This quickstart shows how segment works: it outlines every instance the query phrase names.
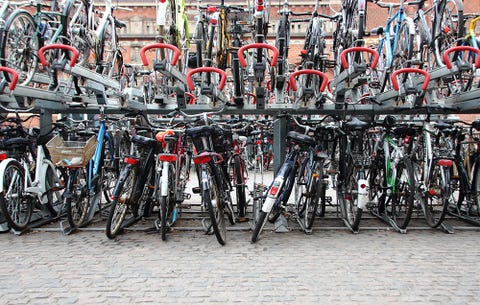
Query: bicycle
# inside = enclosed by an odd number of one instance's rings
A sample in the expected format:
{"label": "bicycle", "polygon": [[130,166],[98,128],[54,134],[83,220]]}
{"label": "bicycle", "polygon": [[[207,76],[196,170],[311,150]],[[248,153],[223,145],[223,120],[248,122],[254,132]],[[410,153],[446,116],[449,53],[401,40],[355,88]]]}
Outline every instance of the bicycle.
{"label": "bicycle", "polygon": [[85,155],[78,164],[69,160],[62,165],[68,169],[68,180],[64,194],[67,218],[70,228],[66,230],[69,233],[90,223],[96,212],[103,209],[102,202],[102,194],[106,201],[105,209],[111,201],[112,192],[120,171],[119,156],[124,153],[119,151],[119,147],[125,147],[119,143],[120,139],[111,133],[106,123],[106,120],[115,121],[119,119],[106,117],[101,106],[97,122],[99,126],[96,135],[96,142],[88,145],[93,146],[93,155],[90,160]]}
{"label": "bicycle", "polygon": [[321,190],[323,177],[322,169],[323,169],[322,163],[323,155],[316,153],[316,143],[315,138],[307,134],[315,129],[308,125],[300,123],[295,117],[290,115],[295,125],[303,129],[303,133],[295,131],[289,131],[287,134],[287,140],[289,144],[289,150],[281,166],[270,185],[264,194],[262,200],[261,210],[252,232],[251,240],[254,244],[258,239],[267,221],[274,222],[278,219],[283,212],[287,210],[287,204],[294,186],[303,186],[296,204],[296,211],[299,222],[302,228],[306,233],[310,233],[312,227],[320,196],[325,193]]}
{"label": "bicycle", "polygon": [[395,229],[400,232],[405,233],[413,212],[416,186],[413,165],[409,156],[405,153],[412,137],[416,133],[413,128],[405,125],[396,127],[397,123],[394,116],[389,115],[385,117],[380,126],[384,127],[374,145],[372,165],[368,176],[369,182],[369,202],[367,206],[374,215],[388,223]]}
{"label": "bicycle", "polygon": [[179,205],[186,199],[190,198],[190,194],[185,193],[187,182],[189,178],[192,156],[189,143],[185,134],[185,130],[172,129],[179,126],[173,126],[162,132],[157,133],[156,138],[162,144],[163,150],[158,156],[158,160],[156,166],[156,176],[157,184],[155,197],[160,206],[159,217],[156,222],[156,227],[161,233],[162,240],[166,241],[166,234],[178,218],[179,210]]}
{"label": "bicycle", "polygon": [[451,178],[451,201],[447,213],[478,225],[478,217],[480,214],[480,205],[478,193],[480,189],[480,156],[478,152],[478,140],[473,132],[480,130],[480,120],[477,119],[470,123],[463,121],[456,121],[443,123],[443,127],[450,136],[450,140],[449,145],[453,146],[454,154],[454,163],[452,167]]}
{"label": "bicycle", "polygon": [[230,195],[231,187],[229,183],[224,154],[231,148],[231,134],[228,138],[228,133],[216,124],[212,124],[208,118],[208,114],[221,114],[222,110],[210,113],[203,113],[195,115],[189,115],[179,110],[179,114],[187,118],[201,118],[200,125],[192,127],[187,127],[185,134],[192,142],[196,152],[193,156],[192,159],[197,169],[197,174],[199,183],[199,187],[193,188],[193,193],[201,193],[202,203],[202,207],[208,211],[209,217],[209,222],[205,220],[202,222],[207,233],[214,233],[218,242],[224,246],[226,242],[226,226],[225,215],[226,213],[231,225],[235,224],[234,212]]}
{"label": "bicycle", "polygon": [[[58,216],[60,212],[59,207],[63,200],[60,190],[63,189],[61,176],[52,162],[47,157],[48,151],[46,148],[48,138],[48,134],[41,137],[35,136],[36,144],[32,136],[25,134],[20,137],[15,137],[5,140],[4,144],[9,150],[9,156],[0,162],[0,188],[2,191],[0,194],[0,208],[10,228],[16,231],[21,232],[27,230],[34,210],[35,208],[44,209],[50,212],[54,215]],[[21,110],[23,111],[16,110],[16,117],[5,120],[19,126],[23,123],[39,115],[31,115],[23,120],[18,117],[19,112],[29,113],[33,109]],[[13,111],[2,106],[2,110]],[[49,133],[50,133],[56,128],[54,127]]]}
{"label": "bicycle", "polygon": [[[381,57],[377,66],[379,87],[381,93],[389,88],[388,83],[392,72],[399,69],[410,67],[414,49],[414,45],[415,25],[413,19],[408,16],[405,11],[405,4],[412,5],[412,3],[406,3],[405,0],[402,0],[398,3],[388,3],[381,1],[373,1],[379,8],[388,8],[388,17],[385,29],[379,28],[371,31],[382,36],[378,45],[378,52]],[[393,10],[399,8],[395,11]]]}
{"label": "bicycle", "polygon": [[[150,137],[134,134],[130,139],[132,146],[129,153],[125,154],[123,161],[125,165],[122,169],[119,175],[112,193],[112,200],[106,225],[106,235],[109,239],[113,239],[127,227],[132,225],[143,217],[149,216],[153,210],[153,206],[157,204],[155,196],[156,181],[157,177],[155,167],[155,159],[161,148],[159,141]],[[140,126],[135,126],[136,129],[142,130],[146,127]],[[150,130],[152,126],[146,128]],[[143,116],[147,122],[146,116]]]}

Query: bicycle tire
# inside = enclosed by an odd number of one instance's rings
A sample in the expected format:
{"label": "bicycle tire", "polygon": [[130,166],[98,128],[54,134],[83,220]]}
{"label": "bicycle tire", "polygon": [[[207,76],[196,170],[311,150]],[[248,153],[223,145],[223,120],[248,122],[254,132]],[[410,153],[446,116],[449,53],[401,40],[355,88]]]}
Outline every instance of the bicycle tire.
{"label": "bicycle tire", "polygon": [[377,152],[376,156],[372,162],[369,175],[369,201],[376,204],[372,205],[373,213],[379,215],[383,215],[385,212],[386,183],[385,166],[385,162],[384,158],[383,153]]}
{"label": "bicycle tire", "polygon": [[66,24],[68,25],[64,31],[64,36],[67,41],[67,44],[73,47],[79,51],[79,56],[77,60],[77,64],[82,66],[86,65],[90,57],[91,52],[93,51],[91,46],[85,34],[86,29],[88,29],[88,17],[87,6],[83,5],[82,4],[84,11],[79,12],[80,5],[75,5],[75,0],[70,0],[65,3],[63,11],[63,15],[66,19]]}
{"label": "bicycle tire", "polygon": [[129,208],[131,211],[130,204],[130,199],[133,192],[133,188],[135,184],[136,177],[135,170],[132,166],[128,166],[123,169],[115,188],[114,195],[109,212],[106,225],[106,235],[109,239],[113,239],[121,232],[123,228],[123,224],[126,218]]}
{"label": "bicycle tire", "polygon": [[356,199],[356,191],[358,187],[356,177],[358,177],[357,168],[351,164],[350,164],[348,172],[349,174],[346,175],[346,184],[339,189],[343,189],[344,193],[339,195],[338,197],[343,208],[345,213],[344,215],[344,219],[348,224],[352,230],[357,231],[359,227],[362,216],[363,211],[357,206]]}
{"label": "bicycle tire", "polygon": [[240,220],[245,219],[246,215],[247,208],[246,197],[246,187],[245,183],[244,174],[246,170],[245,167],[245,163],[239,155],[233,155],[234,169],[235,186],[236,194],[236,200],[238,213]]}
{"label": "bicycle tire", "polygon": [[219,193],[219,189],[213,175],[213,172],[209,164],[205,170],[208,177],[209,185],[209,189],[202,189],[202,199],[204,203],[207,208],[213,230],[218,242],[222,245],[226,245],[226,229],[225,214],[222,201],[221,203],[221,196]]}
{"label": "bicycle tire", "polygon": [[118,34],[116,30],[116,25],[111,19],[107,19],[105,27],[99,36],[100,45],[99,47],[98,54],[96,54],[96,71],[101,74],[107,77],[112,79],[119,80],[122,75],[123,71],[123,57],[119,49],[118,40]]}
{"label": "bicycle tire", "polygon": [[463,31],[464,27],[463,8],[463,4],[461,1],[453,0],[448,0],[446,1],[440,1],[438,5],[437,11],[439,14],[435,16],[435,22],[434,39],[433,43],[435,54],[436,64],[440,67],[444,65],[443,60],[443,54],[445,50],[461,43],[461,40],[464,39]]}
{"label": "bicycle tire", "polygon": [[259,214],[258,220],[255,225],[251,238],[251,242],[254,243],[257,241],[258,241],[259,236],[262,231],[265,224],[266,224],[268,213],[263,211],[260,211],[260,216]]}
{"label": "bicycle tire", "polygon": [[119,150],[115,146],[115,142],[114,137],[112,137],[113,143],[111,143],[112,146],[108,145],[110,144],[108,140],[105,140],[103,146],[103,151],[102,151],[100,171],[101,191],[102,191],[106,202],[109,203],[112,201],[111,199],[115,185],[118,179],[120,173],[119,166],[119,159],[115,157],[117,156],[116,150]]}
{"label": "bicycle tire", "polygon": [[205,54],[204,54],[206,50],[205,39],[206,35],[205,32],[204,23],[202,22],[198,22],[195,30],[194,35],[196,54],[196,64],[195,68],[202,67],[203,67],[203,61]]}
{"label": "bicycle tire", "polygon": [[425,193],[422,197],[422,203],[425,208],[425,218],[428,225],[433,228],[440,226],[444,219],[448,208],[448,204],[450,196],[450,168],[437,165],[434,159],[432,164],[432,168],[430,172],[430,178]]}
{"label": "bicycle tire", "polygon": [[25,171],[21,164],[17,160],[12,160],[6,167],[2,179],[2,184],[4,188],[0,193],[0,209],[9,227],[20,232],[28,228],[34,206],[33,197],[25,194]]}
{"label": "bicycle tire", "polygon": [[387,210],[389,218],[393,220],[400,229],[406,229],[411,219],[414,205],[415,189],[415,185],[414,170],[411,161],[408,157],[404,157],[396,166],[396,174],[394,190],[392,190],[391,196],[391,209],[390,211],[387,204]]}
{"label": "bicycle tire", "polygon": [[[36,33],[37,26],[31,14],[24,10],[16,10],[8,17],[3,30],[0,52],[0,61],[2,66],[11,68],[19,73],[18,85],[24,85],[30,83],[37,69],[38,61],[39,38]],[[7,72],[3,72],[6,81],[11,81],[11,76]]]}
{"label": "bicycle tire", "polygon": [[79,168],[74,170],[69,173],[69,179],[67,189],[66,191],[68,194],[65,199],[65,206],[67,217],[68,222],[70,227],[74,229],[84,226],[86,223],[87,217],[90,207],[90,198],[88,194],[88,188],[87,181],[88,177],[87,172],[85,168]]}

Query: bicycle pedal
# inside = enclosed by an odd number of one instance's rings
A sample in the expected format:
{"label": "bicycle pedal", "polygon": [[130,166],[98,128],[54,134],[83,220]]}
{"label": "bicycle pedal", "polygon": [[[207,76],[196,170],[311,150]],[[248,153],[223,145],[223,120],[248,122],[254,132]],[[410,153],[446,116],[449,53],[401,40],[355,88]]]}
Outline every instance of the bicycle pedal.
{"label": "bicycle pedal", "polygon": [[193,187],[192,190],[193,193],[196,194],[201,194],[201,188],[199,187]]}

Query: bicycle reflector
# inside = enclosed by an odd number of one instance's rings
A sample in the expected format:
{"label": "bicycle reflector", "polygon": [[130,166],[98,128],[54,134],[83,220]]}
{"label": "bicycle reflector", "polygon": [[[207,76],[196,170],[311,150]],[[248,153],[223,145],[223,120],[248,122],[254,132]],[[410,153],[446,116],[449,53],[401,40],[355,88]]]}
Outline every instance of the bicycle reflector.
{"label": "bicycle reflector", "polygon": [[129,157],[125,157],[127,158],[124,158],[124,162],[127,164],[134,165],[138,164],[139,161],[137,159]]}
{"label": "bicycle reflector", "polygon": [[439,159],[441,160],[437,160],[439,161],[437,162],[439,166],[450,167],[454,166],[453,165],[453,161],[452,160],[444,159]]}
{"label": "bicycle reflector", "polygon": [[210,155],[200,155],[195,157],[194,156],[193,162],[194,160],[194,164],[201,165],[199,164],[204,164],[210,162],[211,158]]}
{"label": "bicycle reflector", "polygon": [[3,160],[7,159],[8,158],[8,154],[6,153],[0,153],[0,161]]}
{"label": "bicycle reflector", "polygon": [[175,162],[177,159],[177,155],[173,154],[160,154],[159,156],[159,160],[163,162]]}

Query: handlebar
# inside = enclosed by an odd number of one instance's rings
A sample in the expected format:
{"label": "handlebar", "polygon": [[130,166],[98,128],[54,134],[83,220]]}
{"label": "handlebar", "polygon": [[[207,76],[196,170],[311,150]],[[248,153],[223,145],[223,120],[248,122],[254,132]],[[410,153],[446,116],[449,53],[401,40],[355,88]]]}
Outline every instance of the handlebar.
{"label": "handlebar", "polygon": [[169,49],[173,51],[173,56],[171,61],[171,65],[174,66],[176,65],[179,58],[181,54],[180,50],[175,46],[173,45],[162,43],[154,43],[156,44],[152,44],[142,47],[140,51],[140,55],[142,62],[144,66],[148,66],[148,62],[145,52],[151,49],[162,49],[164,48]]}
{"label": "handlebar", "polygon": [[278,59],[279,53],[278,49],[275,46],[269,45],[265,43],[252,43],[242,46],[238,51],[238,57],[241,65],[245,68],[247,65],[244,55],[245,50],[247,50],[253,48],[259,49],[260,48],[265,48],[271,50],[273,53],[272,59],[270,65],[271,67],[275,66]]}
{"label": "handlebar", "polygon": [[73,53],[73,55],[70,61],[70,67],[74,67],[76,63],[79,56],[79,51],[73,47],[69,45],[59,44],[50,44],[52,45],[47,45],[40,48],[38,52],[40,61],[41,62],[43,66],[47,66],[48,64],[46,60],[44,52],[51,49],[60,49],[67,50]]}

